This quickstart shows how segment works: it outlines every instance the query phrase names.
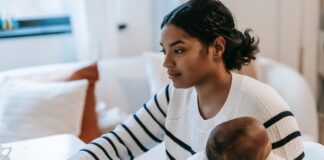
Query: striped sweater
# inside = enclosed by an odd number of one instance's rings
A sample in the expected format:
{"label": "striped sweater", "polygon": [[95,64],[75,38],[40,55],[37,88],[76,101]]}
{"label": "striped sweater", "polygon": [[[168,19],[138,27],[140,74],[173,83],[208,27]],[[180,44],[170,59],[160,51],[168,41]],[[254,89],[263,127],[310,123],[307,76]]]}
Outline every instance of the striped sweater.
{"label": "striped sweater", "polygon": [[267,85],[248,77],[232,73],[232,81],[230,91],[226,101],[224,105],[217,115],[210,119],[205,120],[201,117],[198,107],[197,94],[194,88],[184,89],[175,89],[172,84],[168,85],[150,100],[137,112],[125,122],[112,131],[97,138],[74,155],[71,159],[99,160],[132,159],[147,151],[163,141],[165,142],[165,150],[167,158],[171,160],[175,159],[180,160],[186,159],[196,153],[204,150],[210,131],[217,125],[223,122],[236,118],[246,116],[254,117],[264,125],[272,142],[273,153],[288,160],[293,159],[303,159],[304,155],[300,132],[296,120],[291,112],[287,103],[279,96],[277,92]]}

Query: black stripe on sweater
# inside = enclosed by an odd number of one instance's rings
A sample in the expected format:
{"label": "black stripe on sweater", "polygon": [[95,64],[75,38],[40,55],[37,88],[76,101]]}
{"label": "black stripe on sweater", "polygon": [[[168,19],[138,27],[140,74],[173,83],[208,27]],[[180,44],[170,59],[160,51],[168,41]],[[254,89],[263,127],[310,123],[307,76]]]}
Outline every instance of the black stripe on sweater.
{"label": "black stripe on sweater", "polygon": [[190,146],[183,142],[179,139],[176,137],[163,126],[158,122],[158,121],[148,109],[145,103],[144,106],[145,109],[155,122],[164,130],[166,135],[170,138],[176,143],[186,150],[190,152],[192,155],[196,153]]}
{"label": "black stripe on sweater", "polygon": [[303,152],[294,160],[301,160],[305,158],[305,153]]}
{"label": "black stripe on sweater", "polygon": [[149,110],[146,105],[145,103],[143,107],[144,107],[144,108],[154,121],[165,131],[164,125],[163,127],[159,122],[153,115]]}
{"label": "black stripe on sweater", "polygon": [[159,143],[163,142],[162,141],[162,140],[159,139],[152,134],[144,125],[139,119],[136,115],[135,113],[133,116],[134,118],[137,122],[148,135],[155,141]]}
{"label": "black stripe on sweater", "polygon": [[276,149],[281,147],[283,146],[292,140],[302,135],[301,134],[299,131],[296,131],[292,133],[287,136],[281,140],[280,140],[276,142],[272,143],[272,149]]}
{"label": "black stripe on sweater", "polygon": [[99,159],[92,151],[85,149],[84,149],[79,150],[82,151],[86,152],[92,156],[95,160],[99,160]]}
{"label": "black stripe on sweater", "polygon": [[301,160],[305,157],[305,153],[303,152],[294,160]]}
{"label": "black stripe on sweater", "polygon": [[157,107],[164,116],[165,118],[166,116],[166,115],[161,108],[159,104],[157,99],[157,95],[155,94],[154,96],[154,100]]}
{"label": "black stripe on sweater", "polygon": [[95,142],[91,142],[90,144],[92,144],[96,146],[102,150],[103,153],[104,151],[104,153],[107,157],[109,160],[113,160],[112,159],[107,152],[102,146]]}
{"label": "black stripe on sweater", "polygon": [[171,84],[168,84],[165,89],[166,98],[168,105],[169,103],[170,100],[169,99],[169,85]]}
{"label": "black stripe on sweater", "polygon": [[170,160],[175,160],[175,159],[166,149],[166,154]]}
{"label": "black stripe on sweater", "polygon": [[115,145],[114,144],[108,137],[104,136],[100,137],[108,141],[113,148],[117,157],[120,158],[120,157],[117,150]]}
{"label": "black stripe on sweater", "polygon": [[176,137],[170,132],[167,130],[165,130],[166,135],[172,139],[172,140],[183,148],[187,150],[188,151],[193,155],[196,153],[191,147]]}
{"label": "black stripe on sweater", "polygon": [[134,157],[132,153],[123,141],[114,131],[110,131],[109,133],[113,134],[118,140],[120,143],[124,145],[127,150],[128,153],[131,159],[134,159]]}
{"label": "black stripe on sweater", "polygon": [[129,134],[135,142],[143,152],[147,152],[149,150],[145,147],[144,146],[136,137],[130,130],[126,125],[122,124],[121,125]]}
{"label": "black stripe on sweater", "polygon": [[283,112],[282,112],[271,118],[271,119],[264,123],[264,127],[267,128],[274,124],[280,120],[286,117],[291,116],[295,116],[289,111],[285,111]]}

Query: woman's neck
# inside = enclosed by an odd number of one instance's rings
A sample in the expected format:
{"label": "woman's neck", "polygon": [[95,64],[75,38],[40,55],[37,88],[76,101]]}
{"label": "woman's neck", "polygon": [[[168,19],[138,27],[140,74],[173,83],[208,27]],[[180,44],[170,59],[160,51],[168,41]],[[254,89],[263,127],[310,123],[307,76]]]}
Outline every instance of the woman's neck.
{"label": "woman's neck", "polygon": [[201,116],[205,119],[209,119],[215,116],[220,110],[225,103],[230,91],[232,76],[230,72],[224,71],[224,72],[216,74],[214,74],[218,76],[212,78],[208,81],[203,84],[202,84],[195,86],[198,96],[198,103],[199,109]]}

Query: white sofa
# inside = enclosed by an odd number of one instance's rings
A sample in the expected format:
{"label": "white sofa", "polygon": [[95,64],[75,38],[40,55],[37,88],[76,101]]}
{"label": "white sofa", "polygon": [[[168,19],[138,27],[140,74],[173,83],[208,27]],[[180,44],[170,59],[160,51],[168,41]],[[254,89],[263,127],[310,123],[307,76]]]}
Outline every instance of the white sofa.
{"label": "white sofa", "polygon": [[[162,68],[156,68],[157,64],[160,67],[162,66],[161,61],[143,56],[137,56],[135,57],[121,58],[99,61],[98,65],[100,78],[96,85],[96,91],[97,101],[104,103],[107,107],[107,109],[117,106],[123,112],[129,114],[139,109],[152,95],[152,88],[156,89],[158,87],[164,85],[159,83],[167,83],[163,80],[165,73]],[[302,76],[292,69],[280,63],[261,56],[256,62],[256,66],[258,69],[260,80],[268,84],[278,91],[281,96],[286,100],[291,107],[299,124],[304,140],[318,142],[318,123],[315,99],[310,90],[308,85]],[[148,158],[153,154],[164,155],[163,146],[159,146],[142,157],[142,159]],[[65,65],[70,66],[78,65],[83,62],[82,62]],[[148,74],[152,72],[152,68],[155,74]],[[161,75],[161,77],[152,77],[157,75]],[[150,63],[152,59],[155,63]],[[56,66],[60,66],[63,64],[59,64]],[[45,66],[39,66],[45,68]]]}

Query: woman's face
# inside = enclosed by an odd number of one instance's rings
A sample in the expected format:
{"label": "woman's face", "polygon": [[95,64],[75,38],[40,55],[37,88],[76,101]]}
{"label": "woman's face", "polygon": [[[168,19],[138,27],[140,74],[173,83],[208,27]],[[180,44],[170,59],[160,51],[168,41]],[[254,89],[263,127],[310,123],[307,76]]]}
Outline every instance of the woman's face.
{"label": "woman's face", "polygon": [[177,88],[187,88],[201,84],[205,82],[211,78],[212,65],[214,64],[212,54],[209,54],[210,50],[210,47],[206,47],[196,38],[190,36],[186,32],[174,25],[170,24],[164,26],[162,30],[161,43],[165,57],[163,65],[167,70],[169,77],[173,82],[173,85]]}

